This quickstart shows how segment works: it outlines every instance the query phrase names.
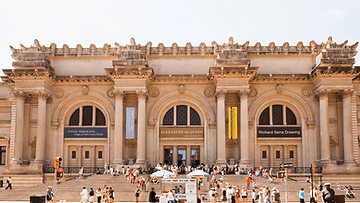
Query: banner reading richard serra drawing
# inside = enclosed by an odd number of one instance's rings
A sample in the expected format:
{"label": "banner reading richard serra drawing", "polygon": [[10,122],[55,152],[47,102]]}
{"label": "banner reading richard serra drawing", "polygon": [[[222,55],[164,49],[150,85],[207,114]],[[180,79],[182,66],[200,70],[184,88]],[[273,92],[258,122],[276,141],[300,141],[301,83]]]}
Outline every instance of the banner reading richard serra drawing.
{"label": "banner reading richard serra drawing", "polygon": [[80,127],[65,127],[64,132],[64,138],[107,138],[107,128],[105,127],[99,128],[87,127],[83,128],[85,127],[78,128]]}
{"label": "banner reading richard serra drawing", "polygon": [[301,127],[258,127],[257,130],[257,137],[302,137],[302,132]]}

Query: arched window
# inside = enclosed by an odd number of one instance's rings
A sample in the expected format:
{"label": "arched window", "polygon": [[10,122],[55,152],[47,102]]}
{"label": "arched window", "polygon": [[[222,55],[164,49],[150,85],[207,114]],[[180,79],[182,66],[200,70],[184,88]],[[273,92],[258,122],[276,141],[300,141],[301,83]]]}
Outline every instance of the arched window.
{"label": "arched window", "polygon": [[71,116],[69,120],[69,126],[105,126],[106,122],[105,117],[101,110],[94,106],[82,106],[75,110]]}
{"label": "arched window", "polygon": [[295,114],[292,112],[293,111],[284,105],[272,105],[262,110],[264,111],[260,114],[259,121],[259,125],[297,125],[297,120]]}
{"label": "arched window", "polygon": [[170,108],[166,113],[163,119],[163,125],[174,125],[175,123],[180,126],[183,125],[201,125],[201,120],[199,115],[196,110],[191,107],[187,105],[177,105],[177,106]]}

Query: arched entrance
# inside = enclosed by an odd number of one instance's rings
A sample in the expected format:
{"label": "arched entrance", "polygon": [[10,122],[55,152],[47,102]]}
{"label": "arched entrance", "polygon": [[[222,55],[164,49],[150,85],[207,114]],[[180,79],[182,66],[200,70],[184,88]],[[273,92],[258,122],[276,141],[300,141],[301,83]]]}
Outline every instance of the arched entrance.
{"label": "arched entrance", "polygon": [[201,163],[209,162],[211,160],[215,161],[216,157],[215,150],[208,150],[209,148],[216,149],[216,133],[215,128],[210,128],[208,124],[214,122],[214,113],[207,101],[202,96],[187,90],[184,94],[180,94],[177,92],[172,92],[160,98],[150,111],[149,117],[149,121],[155,122],[151,129],[148,129],[148,133],[150,140],[154,140],[154,145],[148,144],[147,148],[149,153],[154,152],[154,159],[148,156],[149,163],[153,164],[162,163],[182,165],[197,165]]}

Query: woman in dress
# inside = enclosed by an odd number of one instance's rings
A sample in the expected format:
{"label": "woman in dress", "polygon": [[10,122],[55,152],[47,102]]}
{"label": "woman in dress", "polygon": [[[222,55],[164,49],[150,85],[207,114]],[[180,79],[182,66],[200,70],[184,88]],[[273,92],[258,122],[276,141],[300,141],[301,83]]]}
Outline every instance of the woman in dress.
{"label": "woman in dress", "polygon": [[242,202],[244,203],[247,203],[248,195],[247,196],[247,191],[243,185],[241,194],[242,198]]}

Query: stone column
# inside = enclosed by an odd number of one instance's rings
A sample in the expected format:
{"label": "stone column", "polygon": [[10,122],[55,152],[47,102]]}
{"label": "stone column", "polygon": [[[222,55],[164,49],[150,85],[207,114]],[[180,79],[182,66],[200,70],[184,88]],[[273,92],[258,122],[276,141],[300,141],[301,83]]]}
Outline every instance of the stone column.
{"label": "stone column", "polygon": [[125,92],[121,91],[116,91],[115,93],[114,91],[115,99],[115,140],[114,142],[115,146],[113,163],[117,165],[122,165],[124,164],[123,155],[123,144],[124,146],[123,139],[124,141],[123,134],[123,101],[125,96]]}
{"label": "stone column", "polygon": [[160,145],[160,147],[159,151],[160,149],[159,154],[159,161],[158,159],[159,163],[162,163],[163,165],[164,161],[164,145]]}
{"label": "stone column", "polygon": [[283,145],[283,163],[287,163],[288,157],[288,146],[287,145]]}
{"label": "stone column", "polygon": [[173,165],[177,164],[178,154],[177,150],[177,146],[175,144],[173,147],[173,158],[172,162],[173,160]]}
{"label": "stone column", "polygon": [[70,146],[69,145],[65,145],[64,150],[63,160],[64,164],[63,167],[69,167],[69,160],[71,157],[71,155],[69,155],[69,150]]}
{"label": "stone column", "polygon": [[273,154],[274,147],[275,146],[271,145],[269,147],[269,163],[270,161],[269,166],[272,167],[273,167],[274,161],[273,162],[274,156],[274,152]]}
{"label": "stone column", "polygon": [[14,159],[11,161],[14,163],[22,163],[23,145],[23,138],[24,118],[24,107],[25,99],[30,96],[26,93],[22,91],[16,91],[12,93],[13,95],[16,99],[16,118],[15,135],[14,154]]}
{"label": "stone column", "polygon": [[146,162],[146,152],[145,148],[146,138],[145,134],[146,122],[146,104],[147,92],[145,91],[136,91],[136,92],[138,99],[138,117],[137,119],[138,123],[137,128],[138,126],[137,137],[137,157],[136,164],[140,165],[145,166]]}
{"label": "stone column", "polygon": [[78,157],[78,167],[82,167],[82,146],[80,145],[78,145],[78,153],[77,151]]}
{"label": "stone column", "polygon": [[91,167],[96,167],[96,154],[95,145],[91,145],[91,156],[92,154],[91,161]]}
{"label": "stone column", "polygon": [[302,158],[301,153],[302,155],[301,149],[302,151],[302,146],[301,145],[297,145],[297,167],[302,167]]}
{"label": "stone column", "polygon": [[205,152],[204,148],[205,148],[203,144],[201,144],[200,147],[200,163],[205,163]]}
{"label": "stone column", "polygon": [[191,147],[192,146],[188,145],[186,147],[186,165],[190,165],[191,163]]}
{"label": "stone column", "polygon": [[226,146],[226,141],[225,122],[225,100],[226,92],[225,90],[221,90],[216,92],[217,102],[217,159],[216,164],[218,165],[222,165],[227,164],[226,159],[226,152],[225,154]]}
{"label": "stone column", "polygon": [[46,145],[45,141],[46,139],[45,135],[46,129],[46,99],[51,96],[48,92],[42,91],[36,91],[35,93],[38,98],[38,106],[37,125],[36,146],[35,162],[39,163],[43,163],[45,160],[45,149]]}
{"label": "stone column", "polygon": [[325,90],[318,90],[315,95],[319,97],[320,115],[320,133],[321,153],[321,158],[320,163],[323,164],[328,164],[331,162],[330,155],[330,146],[329,127],[328,106],[328,95],[331,91],[327,89]]}
{"label": "stone column", "polygon": [[249,144],[248,121],[248,96],[250,92],[249,90],[242,90],[238,92],[238,95],[240,99],[240,126],[241,134],[240,132],[241,140],[241,155],[240,164],[243,165],[250,166],[249,151]]}
{"label": "stone column", "polygon": [[341,91],[341,92],[343,99],[343,125],[344,155],[344,163],[347,164],[353,164],[355,163],[353,155],[353,149],[352,132],[351,103],[351,97],[354,91],[353,89],[345,89]]}

